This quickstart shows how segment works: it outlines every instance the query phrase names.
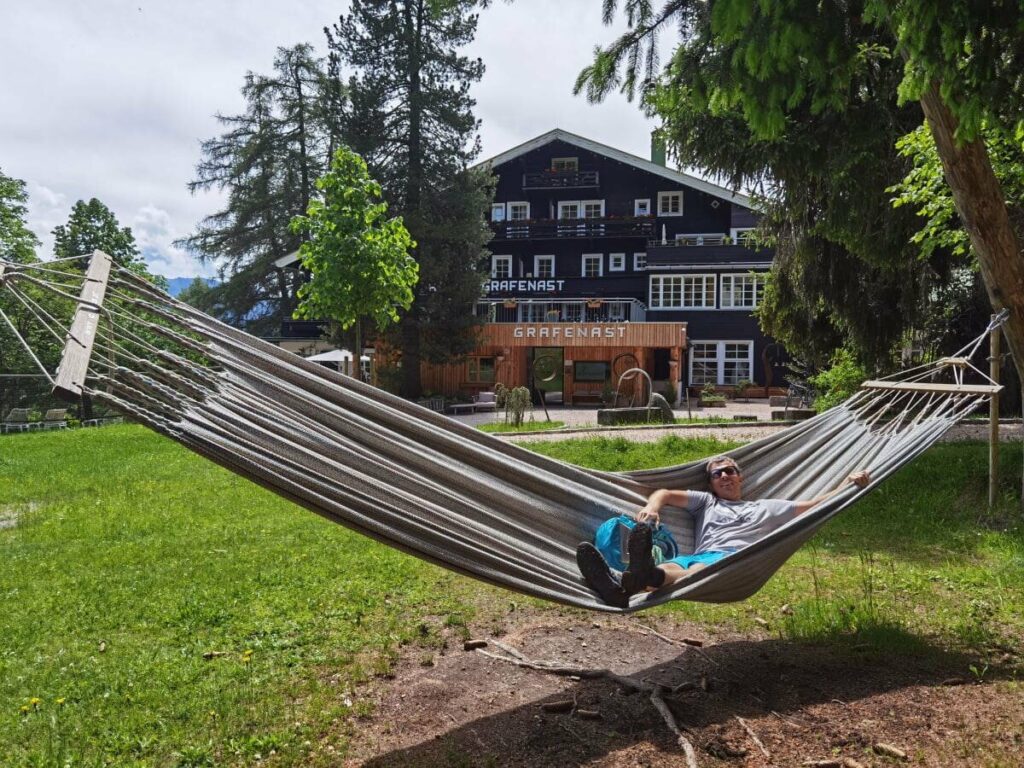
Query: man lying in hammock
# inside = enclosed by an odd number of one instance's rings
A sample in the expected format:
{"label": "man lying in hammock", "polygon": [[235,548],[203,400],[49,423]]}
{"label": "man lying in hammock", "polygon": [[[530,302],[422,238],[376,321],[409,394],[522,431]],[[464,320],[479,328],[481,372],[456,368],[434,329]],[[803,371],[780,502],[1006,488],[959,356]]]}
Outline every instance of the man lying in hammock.
{"label": "man lying in hammock", "polygon": [[[577,549],[577,562],[584,579],[608,604],[626,608],[630,596],[643,590],[652,591],[672,585],[732,553],[753,543],[837,493],[851,483],[863,488],[870,482],[869,472],[863,470],[853,473],[837,489],[813,499],[796,501],[768,499],[742,501],[742,473],[736,461],[726,455],[708,459],[705,470],[711,492],[663,489],[654,492],[635,518],[617,517],[607,521],[599,527],[593,544],[584,541]],[[692,555],[680,555],[671,533],[660,524],[660,511],[665,505],[684,509],[694,517],[695,547]],[[628,528],[627,558],[622,558],[621,533]]]}

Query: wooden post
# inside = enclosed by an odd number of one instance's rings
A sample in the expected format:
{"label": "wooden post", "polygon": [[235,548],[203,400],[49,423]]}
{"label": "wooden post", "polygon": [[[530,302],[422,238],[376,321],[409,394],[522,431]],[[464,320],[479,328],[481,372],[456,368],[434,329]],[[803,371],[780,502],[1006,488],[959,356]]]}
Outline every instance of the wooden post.
{"label": "wooden post", "polygon": [[[992,393],[990,397],[989,471],[989,482],[988,505],[990,510],[995,507],[997,494],[999,467],[999,391]],[[998,385],[1001,365],[1000,350],[1000,327],[996,326],[990,333],[990,378]],[[992,314],[992,321],[997,317]]]}
{"label": "wooden post", "polygon": [[99,325],[100,313],[99,309],[103,301],[112,264],[111,257],[98,249],[93,254],[84,280],[79,302],[65,345],[53,389],[53,394],[69,402],[78,402],[82,395],[90,358]]}

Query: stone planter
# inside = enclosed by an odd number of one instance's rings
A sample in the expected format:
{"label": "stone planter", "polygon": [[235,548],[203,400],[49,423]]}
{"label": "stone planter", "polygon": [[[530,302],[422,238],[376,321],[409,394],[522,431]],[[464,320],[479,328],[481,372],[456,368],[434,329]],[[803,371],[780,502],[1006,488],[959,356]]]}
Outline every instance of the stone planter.
{"label": "stone planter", "polygon": [[656,423],[674,423],[674,416],[670,418],[662,413],[661,409],[654,407],[650,408],[642,407],[635,407],[631,408],[606,408],[597,410],[598,426],[611,426],[627,424]]}
{"label": "stone planter", "polygon": [[726,405],[726,400],[717,398],[708,400],[703,398],[699,400],[699,407],[704,408],[724,408]]}

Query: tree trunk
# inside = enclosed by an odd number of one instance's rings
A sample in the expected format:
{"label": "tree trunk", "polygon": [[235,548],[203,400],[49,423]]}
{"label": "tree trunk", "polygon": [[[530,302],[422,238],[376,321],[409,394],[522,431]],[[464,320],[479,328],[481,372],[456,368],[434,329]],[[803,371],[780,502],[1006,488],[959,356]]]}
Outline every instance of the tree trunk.
{"label": "tree trunk", "polygon": [[1010,222],[1003,193],[991,165],[985,144],[980,138],[958,146],[955,136],[957,120],[942,99],[935,84],[920,99],[932,133],[955,204],[976,255],[992,307],[997,312],[1005,308],[1010,309],[1004,332],[1019,375],[1024,381],[1024,262],[1015,233]]}

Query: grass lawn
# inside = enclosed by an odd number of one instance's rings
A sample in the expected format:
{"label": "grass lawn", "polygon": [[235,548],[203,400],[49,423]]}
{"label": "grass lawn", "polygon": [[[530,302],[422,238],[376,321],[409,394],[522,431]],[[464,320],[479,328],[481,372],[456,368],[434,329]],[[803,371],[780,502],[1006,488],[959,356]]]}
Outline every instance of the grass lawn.
{"label": "grass lawn", "polygon": [[[74,765],[177,766],[243,765],[307,766],[310,747],[342,732],[371,706],[359,698],[359,682],[388,672],[402,646],[414,646],[427,665],[448,631],[467,633],[468,622],[499,621],[510,604],[509,596],[383,547],[311,514],[139,427],[0,436],[0,766]],[[1006,494],[994,516],[986,512],[986,449],[979,445],[943,445],[934,449],[821,532],[754,599],[732,606],[675,603],[655,610],[742,629],[763,615],[789,637],[891,648],[930,644],[969,648],[992,642],[1017,646],[1024,635],[1024,535],[1017,510],[1021,455],[1018,445],[1002,450]],[[649,445],[619,440],[577,440],[534,444],[533,449],[595,467],[618,470],[673,463],[724,450],[724,443],[674,437]],[[515,595],[520,611],[552,608]],[[343,755],[345,741],[332,742]]]}
{"label": "grass lawn", "polygon": [[513,426],[502,421],[498,421],[490,423],[476,425],[478,430],[489,433],[524,432],[531,432],[549,430],[560,429],[565,427],[565,422],[559,421],[526,421],[518,427]]}

